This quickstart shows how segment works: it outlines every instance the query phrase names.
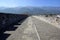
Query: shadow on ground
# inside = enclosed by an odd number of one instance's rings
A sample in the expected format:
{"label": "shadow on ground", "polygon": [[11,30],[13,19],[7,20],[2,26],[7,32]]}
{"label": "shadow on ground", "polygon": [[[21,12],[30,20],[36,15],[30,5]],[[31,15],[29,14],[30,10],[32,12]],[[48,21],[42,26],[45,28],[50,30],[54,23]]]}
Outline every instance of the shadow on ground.
{"label": "shadow on ground", "polygon": [[[0,40],[5,40],[12,34],[3,33],[6,31],[14,31],[19,27],[14,27],[14,25],[21,25],[28,16],[25,15],[20,17],[23,19],[18,20],[13,23],[9,25],[5,25],[5,26],[1,28],[0,26]],[[20,23],[20,24],[17,23],[21,22]]]}

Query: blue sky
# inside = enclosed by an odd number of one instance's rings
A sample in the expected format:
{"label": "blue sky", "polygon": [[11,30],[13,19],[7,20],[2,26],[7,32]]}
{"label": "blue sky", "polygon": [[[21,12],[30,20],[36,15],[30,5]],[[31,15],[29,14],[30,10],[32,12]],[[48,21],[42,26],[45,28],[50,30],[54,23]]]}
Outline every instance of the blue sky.
{"label": "blue sky", "polygon": [[60,0],[0,0],[0,7],[17,7],[22,6],[20,7],[25,6],[55,6],[60,7]]}

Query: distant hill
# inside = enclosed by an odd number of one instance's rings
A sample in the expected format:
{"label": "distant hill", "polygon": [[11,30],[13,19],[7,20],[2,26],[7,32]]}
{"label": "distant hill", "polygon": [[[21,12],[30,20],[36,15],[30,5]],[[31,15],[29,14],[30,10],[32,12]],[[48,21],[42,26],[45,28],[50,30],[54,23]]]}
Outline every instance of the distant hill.
{"label": "distant hill", "polygon": [[20,7],[12,8],[8,8],[0,7],[0,12],[7,13],[20,14],[60,14],[60,7]]}

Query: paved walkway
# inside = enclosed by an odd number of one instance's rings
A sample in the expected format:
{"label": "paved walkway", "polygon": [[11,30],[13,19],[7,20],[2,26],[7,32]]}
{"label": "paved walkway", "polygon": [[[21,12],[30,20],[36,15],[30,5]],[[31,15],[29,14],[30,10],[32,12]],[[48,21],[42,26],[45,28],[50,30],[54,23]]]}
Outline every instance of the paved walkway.
{"label": "paved walkway", "polygon": [[[11,34],[6,40],[60,40],[60,28],[58,28],[48,23],[38,19],[35,17],[31,17],[33,16],[29,17],[20,25],[16,25],[19,27],[14,31],[7,31],[4,33]],[[15,25],[15,27],[16,27],[16,26]]]}
{"label": "paved walkway", "polygon": [[38,19],[39,20],[41,20],[50,24],[56,27],[60,28],[60,25],[56,22],[54,18],[50,17],[47,18],[43,16],[32,16]]}
{"label": "paved walkway", "polygon": [[33,24],[35,24],[36,28],[41,40],[60,40],[60,28],[54,26],[42,20],[38,20],[37,18],[33,17],[32,16]]}
{"label": "paved walkway", "polygon": [[[14,31],[6,31],[5,33],[11,34],[12,35],[8,37],[7,40],[40,40],[40,38],[35,27],[34,26],[32,22],[31,17],[28,18],[22,23],[23,24],[17,27],[19,28]],[[16,26],[15,25],[15,27],[16,27]]]}

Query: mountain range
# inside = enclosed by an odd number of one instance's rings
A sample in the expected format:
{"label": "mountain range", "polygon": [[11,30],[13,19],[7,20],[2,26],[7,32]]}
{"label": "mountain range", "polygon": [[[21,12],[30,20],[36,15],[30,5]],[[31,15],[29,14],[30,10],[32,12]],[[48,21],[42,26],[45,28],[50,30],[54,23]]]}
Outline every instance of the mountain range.
{"label": "mountain range", "polygon": [[60,14],[60,7],[20,7],[10,8],[0,7],[0,12],[7,13],[20,14]]}

